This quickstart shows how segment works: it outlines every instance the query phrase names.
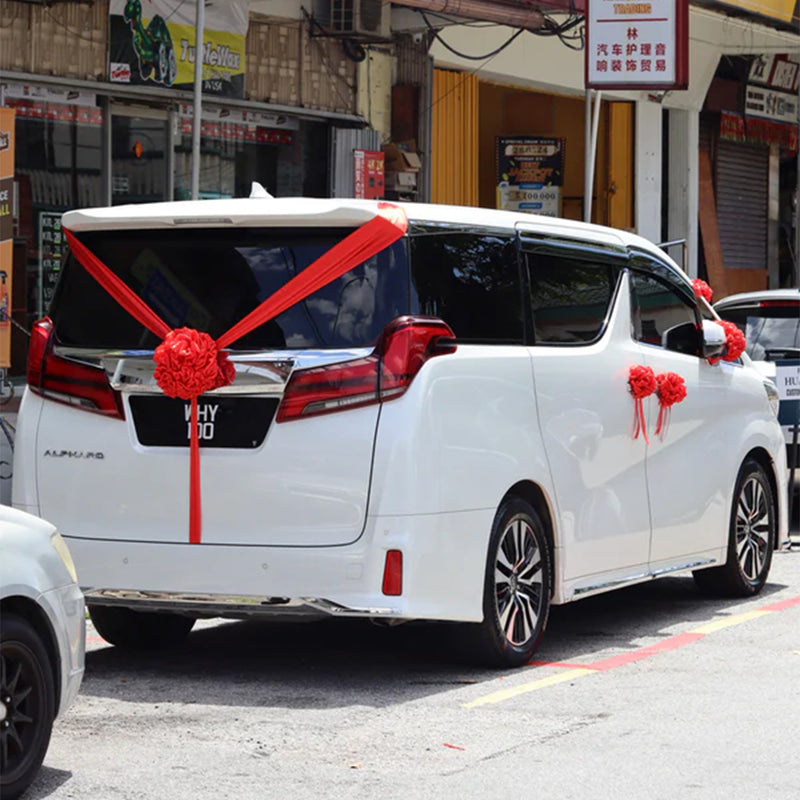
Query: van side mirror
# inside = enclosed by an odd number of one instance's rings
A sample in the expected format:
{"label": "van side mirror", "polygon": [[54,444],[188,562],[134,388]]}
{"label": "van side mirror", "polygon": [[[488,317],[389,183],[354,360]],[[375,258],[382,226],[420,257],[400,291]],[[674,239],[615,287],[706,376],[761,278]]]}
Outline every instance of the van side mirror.
{"label": "van side mirror", "polygon": [[727,340],[725,332],[722,326],[711,320],[702,320],[703,346],[703,357],[707,359],[723,356],[727,351]]}

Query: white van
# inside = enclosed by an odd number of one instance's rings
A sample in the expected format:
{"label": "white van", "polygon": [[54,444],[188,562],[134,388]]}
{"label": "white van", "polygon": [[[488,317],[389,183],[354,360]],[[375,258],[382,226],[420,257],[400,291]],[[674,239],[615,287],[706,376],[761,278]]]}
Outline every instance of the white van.
{"label": "white van", "polygon": [[[96,629],[118,646],[154,645],[187,634],[196,618],[313,612],[391,620],[427,619],[457,622],[470,652],[487,664],[518,665],[529,661],[545,629],[549,607],[665,574],[691,570],[702,589],[738,595],[756,594],[766,582],[773,550],[787,537],[786,458],[774,387],[750,366],[747,357],[711,364],[707,357],[725,355],[725,333],[698,308],[689,280],[663,252],[636,235],[575,222],[476,208],[398,204],[407,218],[407,234],[230,346],[235,381],[199,397],[202,531],[197,542],[189,542],[189,402],[164,396],[153,377],[153,353],[160,340],[114,300],[73,256],[68,257],[48,317],[34,329],[15,455],[14,505],[53,520],[70,544]],[[172,328],[191,327],[218,337],[326,251],[380,213],[376,201],[251,198],[90,209],[65,213],[62,223]],[[681,376],[687,397],[666,409],[655,392],[643,399],[640,418],[628,380],[636,366]]]}

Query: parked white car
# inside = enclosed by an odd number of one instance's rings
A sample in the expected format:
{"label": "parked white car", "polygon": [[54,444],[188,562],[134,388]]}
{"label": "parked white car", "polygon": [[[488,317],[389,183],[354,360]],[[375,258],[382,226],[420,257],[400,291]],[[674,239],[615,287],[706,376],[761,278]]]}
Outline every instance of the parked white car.
{"label": "parked white car", "polygon": [[51,524],[18,510],[0,504],[0,667],[0,797],[7,800],[19,797],[36,777],[48,747],[53,721],[69,707],[78,692],[84,671],[85,619],[84,598],[76,582],[75,568],[65,541]]}
{"label": "parked white car", "polygon": [[[662,251],[635,235],[580,223],[484,209],[405,204],[392,211],[403,223],[400,238],[292,306],[229,347],[236,380],[199,397],[196,428],[201,444],[202,531],[189,525],[191,402],[165,396],[153,372],[158,337],[135,319],[84,268],[90,262],[107,266],[170,328],[200,329],[215,339],[312,264],[336,242],[352,243],[387,208],[371,201],[254,198],[91,209],[66,213],[63,221],[82,257],[67,257],[50,313],[32,332],[28,382],[18,421],[14,505],[55,520],[71,545],[94,623],[103,637],[120,646],[155,645],[188,634],[195,617],[313,612],[397,621],[421,619],[457,622],[470,653],[491,664],[516,665],[528,662],[543,634],[550,606],[688,569],[704,589],[742,595],[757,593],[766,583],[773,550],[787,537],[785,452],[773,385],[742,361],[708,363],[726,352],[725,332],[714,321],[703,321],[689,280]],[[655,378],[673,373],[671,403],[681,383],[687,396],[672,407],[656,392],[636,402],[630,388],[634,367]]]}
{"label": "parked white car", "polygon": [[787,452],[788,468],[794,472],[794,490],[800,490],[800,385],[800,303],[800,288],[788,288],[744,293],[731,295],[717,302],[714,307],[722,318],[736,323],[747,337],[747,353],[761,373],[774,380],[781,374],[780,389],[785,393],[780,410],[780,421],[783,426]]}

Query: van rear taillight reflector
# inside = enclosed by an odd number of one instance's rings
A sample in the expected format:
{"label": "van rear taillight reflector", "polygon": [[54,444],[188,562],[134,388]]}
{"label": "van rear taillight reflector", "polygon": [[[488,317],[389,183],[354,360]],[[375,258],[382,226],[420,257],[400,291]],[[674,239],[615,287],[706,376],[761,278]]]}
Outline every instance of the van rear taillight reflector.
{"label": "van rear taillight reflector", "polygon": [[79,408],[124,420],[124,414],[119,394],[112,390],[104,369],[63,358],[55,354],[53,324],[48,317],[36,322],[31,333],[27,371],[27,382],[31,390],[38,395]]}
{"label": "van rear taillight reflector", "polygon": [[764,300],[759,302],[759,307],[766,308],[795,308],[800,309],[800,300],[783,299],[775,300]]}
{"label": "van rear taillight reflector", "polygon": [[426,361],[435,356],[454,352],[456,348],[453,331],[440,319],[430,317],[404,316],[394,320],[385,327],[373,352],[367,357],[320,367],[296,370],[288,382],[276,419],[278,423],[374,404],[401,396]]}
{"label": "van rear taillight reflector", "polygon": [[403,560],[402,550],[388,550],[386,553],[382,587],[383,594],[389,596],[398,596],[402,594],[402,582]]}

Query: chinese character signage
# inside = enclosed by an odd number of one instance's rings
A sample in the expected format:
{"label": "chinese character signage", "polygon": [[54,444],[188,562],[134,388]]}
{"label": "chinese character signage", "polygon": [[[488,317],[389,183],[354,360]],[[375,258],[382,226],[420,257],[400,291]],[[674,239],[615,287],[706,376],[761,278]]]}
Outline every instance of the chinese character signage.
{"label": "chinese character signage", "polygon": [[521,136],[517,137],[496,137],[497,209],[521,211],[549,216],[561,216],[561,191],[563,184],[565,145],[565,139],[559,138]]}
{"label": "chinese character signage", "polygon": [[606,88],[642,90],[675,89],[686,89],[688,85],[688,0],[651,0],[647,2],[618,2],[614,0],[588,0],[587,33],[585,52],[585,79],[587,88],[602,89]]}
{"label": "chinese character signage", "polygon": [[797,100],[799,63],[791,60],[787,54],[759,55],[752,62],[745,94],[745,115],[750,116],[761,117],[795,126],[798,119],[798,111]]}
{"label": "chinese character signage", "polygon": [[[177,3],[173,0],[110,0],[109,81],[114,82],[192,90],[194,81],[196,3]],[[205,4],[202,54],[203,72],[203,92],[207,94],[242,98],[244,93],[246,39],[250,0],[228,0],[223,3]]]}
{"label": "chinese character signage", "polygon": [[366,199],[380,199],[384,197],[384,152],[358,149],[353,150],[354,158],[354,197]]}
{"label": "chinese character signage", "polygon": [[13,231],[12,200],[14,177],[15,151],[15,112],[12,108],[0,107],[0,368],[10,368],[11,332],[10,328],[11,308],[11,292],[13,260]]}

